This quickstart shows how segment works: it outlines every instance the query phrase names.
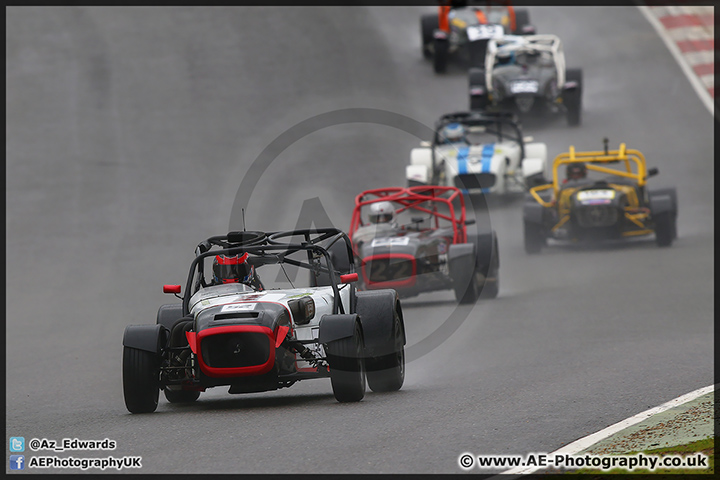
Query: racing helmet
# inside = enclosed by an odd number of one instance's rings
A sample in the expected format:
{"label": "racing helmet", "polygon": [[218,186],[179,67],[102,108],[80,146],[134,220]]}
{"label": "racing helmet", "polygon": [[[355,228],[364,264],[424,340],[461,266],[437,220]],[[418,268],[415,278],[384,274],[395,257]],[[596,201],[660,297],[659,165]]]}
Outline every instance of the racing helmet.
{"label": "racing helmet", "polygon": [[584,179],[587,175],[587,166],[583,163],[569,163],[566,168],[566,175],[567,179],[572,180]]}
{"label": "racing helmet", "polygon": [[248,256],[247,252],[241,255],[234,255],[230,256],[222,255],[216,255],[213,264],[213,281],[215,284],[238,283],[250,284],[254,276],[254,267],[247,262]]}
{"label": "racing helmet", "polygon": [[445,139],[447,143],[451,143],[463,141],[465,137],[465,128],[461,124],[457,123],[451,123],[443,127],[442,134]]}
{"label": "racing helmet", "polygon": [[395,209],[392,203],[388,201],[382,201],[384,202],[373,203],[370,207],[369,219],[371,223],[377,224],[382,223],[388,223],[394,221],[395,217]]}

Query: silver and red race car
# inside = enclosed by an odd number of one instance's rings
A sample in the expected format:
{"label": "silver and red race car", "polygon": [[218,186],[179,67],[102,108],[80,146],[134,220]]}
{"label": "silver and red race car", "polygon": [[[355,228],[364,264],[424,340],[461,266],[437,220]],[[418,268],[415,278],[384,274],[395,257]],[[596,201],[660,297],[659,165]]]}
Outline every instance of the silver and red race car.
{"label": "silver and red race car", "polygon": [[[193,402],[208,388],[227,385],[230,393],[262,392],[290,386],[301,380],[329,377],[335,397],[340,402],[361,401],[367,385],[374,391],[395,391],[403,386],[405,371],[405,334],[402,310],[395,290],[357,291],[353,283],[357,281],[349,237],[339,230],[327,228],[270,233],[242,231],[209,238],[197,246],[182,298],[180,285],[164,285],[164,292],[177,295],[181,302],[160,306],[155,324],[127,326],[124,333],[123,386],[126,407],[132,414],[156,411],[160,389],[170,403]],[[333,258],[344,266],[337,268]]]}
{"label": "silver and red race car", "polygon": [[497,296],[499,288],[499,254],[496,234],[484,225],[478,225],[478,232],[469,235],[466,225],[475,225],[475,220],[466,218],[465,201],[461,191],[455,187],[439,186],[422,186],[406,188],[396,187],[364,191],[357,196],[349,233],[353,243],[353,251],[360,268],[360,285],[368,291],[386,288],[393,288],[404,298],[431,291],[452,289],[459,303],[474,303],[482,293],[483,297],[492,298]]}

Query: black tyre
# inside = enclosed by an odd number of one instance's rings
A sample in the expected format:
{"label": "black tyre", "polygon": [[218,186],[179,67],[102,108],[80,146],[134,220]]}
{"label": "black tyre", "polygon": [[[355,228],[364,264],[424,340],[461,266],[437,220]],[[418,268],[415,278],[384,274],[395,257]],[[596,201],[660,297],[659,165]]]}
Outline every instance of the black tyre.
{"label": "black tyre", "polygon": [[340,402],[356,402],[363,399],[366,387],[366,379],[363,358],[363,345],[362,334],[358,323],[356,324],[353,336],[328,343],[328,350],[327,355],[330,368],[330,374],[332,387],[335,398]]}
{"label": "black tyre", "polygon": [[428,59],[432,57],[433,33],[439,26],[439,22],[438,15],[434,15],[423,15],[421,18],[421,28],[422,50],[423,56]]}
{"label": "black tyre", "polygon": [[481,287],[479,279],[479,275],[477,271],[474,271],[468,285],[463,284],[455,285],[454,289],[456,300],[461,304],[474,304],[478,299],[481,291]]}
{"label": "black tyre", "polygon": [[164,392],[165,398],[171,403],[188,403],[196,401],[200,395],[200,391],[194,391],[177,389],[170,387],[165,387]]}
{"label": "black tyre", "polygon": [[567,122],[569,126],[577,126],[581,124],[582,100],[582,69],[568,69],[566,72],[566,82],[573,81],[577,83],[577,87],[574,90],[568,91],[563,95],[563,102],[567,109]]}
{"label": "black tyre", "polygon": [[470,110],[484,110],[488,107],[489,101],[486,82],[485,70],[480,68],[473,68],[469,70],[469,84],[470,106]]}
{"label": "black tyre", "polygon": [[445,39],[439,39],[433,38],[434,44],[433,66],[436,73],[443,73],[447,70],[447,66],[449,54],[449,42]]}
{"label": "black tyre", "polygon": [[676,225],[675,227],[676,219],[672,212],[663,212],[655,215],[655,225],[656,243],[662,247],[671,245],[676,233]]}
{"label": "black tyre", "polygon": [[154,412],[158,406],[159,388],[159,373],[160,359],[156,354],[130,347],[124,347],[123,358],[123,388],[126,407],[132,413],[147,413]]}
{"label": "black tyre", "polygon": [[517,35],[523,35],[523,27],[530,25],[530,20],[528,11],[524,9],[515,9],[515,20],[516,26],[514,34]]}
{"label": "black tyre", "polygon": [[499,253],[497,240],[495,240],[492,260],[482,290],[480,294],[481,298],[492,299],[497,297],[499,293]]}
{"label": "black tyre", "polygon": [[537,224],[525,221],[524,224],[524,244],[526,253],[531,254],[539,253],[546,242],[546,238],[542,229],[542,226]]}
{"label": "black tyre", "polygon": [[398,311],[396,310],[394,316],[394,337],[393,352],[382,357],[376,358],[368,358],[366,361],[366,372],[368,385],[373,392],[387,392],[399,390],[403,386],[405,373],[404,336],[403,328]]}
{"label": "black tyre", "polygon": [[654,190],[649,195],[663,195],[668,194],[672,198],[673,222],[672,220],[673,230],[673,239],[677,238],[677,224],[676,220],[678,211],[677,193],[675,188],[664,188],[660,189]]}

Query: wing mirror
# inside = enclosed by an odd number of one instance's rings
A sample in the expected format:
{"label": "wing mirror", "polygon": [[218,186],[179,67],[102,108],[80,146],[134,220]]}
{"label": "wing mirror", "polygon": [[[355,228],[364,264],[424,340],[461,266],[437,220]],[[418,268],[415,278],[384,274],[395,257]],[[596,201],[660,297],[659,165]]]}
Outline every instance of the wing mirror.
{"label": "wing mirror", "polygon": [[163,288],[163,293],[178,294],[181,292],[181,286],[179,285],[164,285]]}
{"label": "wing mirror", "polygon": [[659,169],[656,167],[652,167],[654,168],[650,168],[647,172],[646,178],[648,178],[658,174],[659,173]]}
{"label": "wing mirror", "polygon": [[476,222],[476,220],[474,219],[466,219],[465,221],[465,225],[474,225]]}
{"label": "wing mirror", "polygon": [[357,282],[359,279],[358,273],[351,273],[349,274],[345,274],[340,276],[341,283],[346,284],[354,282]]}

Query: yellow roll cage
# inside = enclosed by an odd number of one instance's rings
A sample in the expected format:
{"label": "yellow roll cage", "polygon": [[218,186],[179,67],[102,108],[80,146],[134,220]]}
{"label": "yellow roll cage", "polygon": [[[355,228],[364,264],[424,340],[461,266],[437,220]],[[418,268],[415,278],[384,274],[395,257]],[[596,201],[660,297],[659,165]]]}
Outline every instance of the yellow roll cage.
{"label": "yellow roll cage", "polygon": [[[551,208],[553,204],[544,201],[537,192],[553,188],[555,198],[557,198],[560,187],[558,172],[560,166],[573,163],[585,163],[588,170],[629,178],[635,180],[640,188],[645,185],[647,172],[645,157],[640,151],[633,149],[627,149],[625,143],[620,143],[619,150],[576,152],[574,146],[569,146],[569,151],[560,154],[553,160],[553,183],[532,187],[529,192],[538,203],[547,208]],[[624,162],[624,170],[606,167],[595,163],[619,162]],[[637,166],[636,171],[633,171],[633,163]]]}

